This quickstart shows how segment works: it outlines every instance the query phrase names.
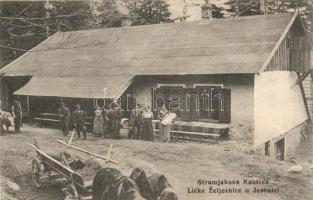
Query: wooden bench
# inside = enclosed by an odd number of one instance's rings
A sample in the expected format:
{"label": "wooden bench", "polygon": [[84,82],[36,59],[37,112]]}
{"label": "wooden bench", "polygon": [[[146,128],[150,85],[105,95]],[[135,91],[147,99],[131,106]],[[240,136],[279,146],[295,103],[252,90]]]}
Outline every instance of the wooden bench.
{"label": "wooden bench", "polygon": [[52,113],[40,113],[38,117],[33,118],[34,120],[39,122],[40,123],[40,127],[42,127],[47,123],[52,123],[57,124],[55,123],[60,123],[60,120],[58,118],[58,114]]}
{"label": "wooden bench", "polygon": [[[195,136],[210,137],[220,137],[220,134],[208,133],[193,132],[185,131],[181,131],[171,130],[170,133],[173,134],[171,133],[182,135],[191,135]],[[154,132],[159,132],[159,129],[154,129]]]}
{"label": "wooden bench", "polygon": [[[34,117],[33,120],[38,121],[40,123],[40,127],[44,127],[45,124],[48,123],[56,124],[60,123],[59,116],[57,113],[40,113],[38,117]],[[93,127],[93,118],[88,116],[87,115],[85,125],[90,131]]]}
{"label": "wooden bench", "polygon": [[40,117],[36,118],[38,117],[34,118],[34,120],[39,121],[43,121],[56,122],[60,122],[60,120],[53,119],[43,118],[38,118]]}
{"label": "wooden bench", "polygon": [[59,115],[56,113],[40,113],[40,116],[47,117],[59,118]]}

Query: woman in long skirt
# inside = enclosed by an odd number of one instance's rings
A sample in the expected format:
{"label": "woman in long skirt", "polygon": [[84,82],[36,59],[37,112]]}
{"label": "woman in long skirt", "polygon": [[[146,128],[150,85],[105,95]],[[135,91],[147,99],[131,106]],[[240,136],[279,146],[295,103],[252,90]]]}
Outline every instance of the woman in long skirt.
{"label": "woman in long skirt", "polygon": [[122,112],[120,106],[116,103],[115,102],[114,109],[112,115],[112,138],[115,139],[120,139],[120,132],[121,124]]}
{"label": "woman in long skirt", "polygon": [[162,108],[159,112],[159,116],[158,116],[160,121],[159,126],[160,133],[159,138],[161,142],[163,142],[167,140],[168,140],[167,135],[167,126],[164,124],[162,122],[164,118],[169,112],[166,108],[164,104],[163,104]]}
{"label": "woman in long skirt", "polygon": [[154,136],[153,133],[153,126],[152,122],[153,118],[153,114],[150,109],[149,106],[147,106],[142,114],[142,129],[143,139],[149,141],[153,141]]}
{"label": "woman in long skirt", "polygon": [[94,135],[97,136],[102,136],[102,135],[104,131],[103,122],[104,124],[104,122],[101,110],[96,110],[95,112],[94,127]]}

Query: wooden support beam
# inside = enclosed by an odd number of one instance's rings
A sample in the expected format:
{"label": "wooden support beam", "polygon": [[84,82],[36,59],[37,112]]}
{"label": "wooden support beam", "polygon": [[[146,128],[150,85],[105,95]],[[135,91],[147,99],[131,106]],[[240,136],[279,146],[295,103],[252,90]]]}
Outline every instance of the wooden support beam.
{"label": "wooden support beam", "polygon": [[[305,94],[304,88],[302,82],[303,81],[299,82],[299,84],[302,96],[305,106],[306,111],[308,118],[309,121],[311,121],[311,117],[310,114],[307,100]],[[300,77],[300,73],[297,73],[298,77]]]}
{"label": "wooden support beam", "polygon": [[75,130],[74,128],[71,134],[70,138],[68,142],[68,145],[71,145],[72,143],[73,137],[74,139]]}
{"label": "wooden support beam", "polygon": [[296,85],[302,83],[305,78],[310,74],[311,74],[311,70],[309,71],[304,73],[300,75],[298,73],[298,79],[296,83]]}
{"label": "wooden support beam", "polygon": [[60,143],[68,147],[68,148],[72,148],[76,150],[80,151],[92,156],[105,160],[106,162],[110,162],[117,165],[118,163],[117,161],[110,159],[108,159],[97,154],[89,152],[90,151],[85,150],[75,146],[71,145],[68,144],[63,141],[59,140],[56,140]]}
{"label": "wooden support beam", "polygon": [[111,144],[107,154],[107,159],[108,161],[111,157],[111,152],[113,145],[114,144]]}
{"label": "wooden support beam", "polygon": [[27,104],[27,111],[29,115],[30,113],[30,103],[29,96],[26,96]]}

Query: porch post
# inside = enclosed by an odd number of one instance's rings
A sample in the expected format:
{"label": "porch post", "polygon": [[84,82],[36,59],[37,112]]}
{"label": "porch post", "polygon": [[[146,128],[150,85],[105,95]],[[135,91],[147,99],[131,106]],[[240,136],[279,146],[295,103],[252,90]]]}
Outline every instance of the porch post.
{"label": "porch post", "polygon": [[30,107],[29,96],[26,96],[27,106],[27,112],[29,116],[30,111]]}

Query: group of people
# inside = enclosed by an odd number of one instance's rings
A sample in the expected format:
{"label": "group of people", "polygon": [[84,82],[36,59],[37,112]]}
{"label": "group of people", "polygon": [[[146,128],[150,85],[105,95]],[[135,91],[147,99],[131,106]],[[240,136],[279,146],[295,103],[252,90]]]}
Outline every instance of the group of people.
{"label": "group of people", "polygon": [[[144,110],[140,109],[138,104],[136,108],[131,111],[130,118],[130,126],[129,133],[128,137],[137,139],[150,140],[150,141],[154,140],[154,136],[153,123],[154,115],[149,106],[146,106]],[[158,111],[157,116],[160,122],[159,125],[160,134],[159,135],[159,140],[163,142],[170,141],[170,138],[171,124],[174,119],[176,115],[174,113],[170,113],[166,108],[164,104],[161,109]]]}
{"label": "group of people", "polygon": [[[93,126],[93,132],[95,136],[100,137],[118,139],[120,138],[120,132],[122,115],[122,111],[120,106],[117,102],[113,102],[109,109],[102,109],[104,110],[96,109]],[[132,109],[129,119],[130,125],[128,135],[128,139],[140,139],[150,141],[154,140],[153,120],[155,115],[151,110],[149,106],[136,105],[134,109]],[[87,113],[81,109],[79,104],[76,105],[72,114],[63,101],[58,111],[58,115],[62,131],[64,136],[69,136],[69,125],[72,120],[72,122],[78,138],[83,140],[87,138],[86,119]],[[159,137],[160,141],[164,142],[170,140],[170,125],[175,116],[171,118],[171,114],[166,108],[164,104],[161,109],[157,113],[157,118],[160,120],[159,127],[160,132]],[[20,132],[20,128],[22,125],[22,110],[20,101],[17,99],[13,101],[11,113],[14,122],[15,132]],[[0,117],[1,133],[3,132],[3,125],[7,126],[5,117]],[[81,139],[81,133],[83,133],[83,137]]]}
{"label": "group of people", "polygon": [[[117,103],[112,103],[109,109],[95,109],[95,115],[93,125],[93,132],[94,136],[98,137],[118,139],[120,138],[121,121],[122,117],[122,111],[120,105]],[[136,105],[134,109],[132,109],[129,119],[130,125],[128,135],[128,139],[140,139],[148,141],[153,141],[155,138],[153,126],[153,120],[155,117],[149,106],[144,106]],[[166,109],[164,104],[161,109],[157,112],[157,116],[160,121],[159,126],[160,133],[159,138],[160,141],[165,142],[170,140],[171,123],[175,116]],[[80,140],[80,133],[83,132],[83,139],[87,139],[86,132],[86,122],[85,120],[86,114],[80,107],[80,105],[76,105],[75,110],[72,114],[72,121],[78,137]],[[69,110],[64,103],[61,103],[61,107],[58,111],[58,115],[60,119],[63,135],[66,136],[69,134],[69,126],[71,115]]]}
{"label": "group of people", "polygon": [[[94,134],[99,137],[105,137],[103,138],[111,137],[115,139],[120,139],[120,133],[122,114],[121,108],[118,104],[114,104],[110,109],[98,110],[95,111],[94,128]],[[154,137],[153,132],[153,128],[152,121],[154,117],[152,112],[148,106],[143,110],[139,109],[138,105],[131,111],[130,118],[130,127],[128,135],[129,138],[135,138],[147,140],[153,140]]]}
{"label": "group of people", "polygon": [[[151,110],[149,106],[144,107],[140,105],[136,105],[131,111],[129,119],[130,125],[128,135],[128,139],[140,139],[148,141],[153,141],[155,137],[154,135],[153,124],[154,114]],[[106,110],[95,110],[94,129],[94,134],[97,136],[109,137],[112,132],[112,138],[118,139],[120,130],[122,114],[120,107],[116,104],[117,108]],[[160,121],[159,129],[160,127],[160,141],[164,142],[170,140],[170,122],[164,124],[164,120],[170,113],[166,108],[164,104],[158,112],[158,118]]]}
{"label": "group of people", "polygon": [[130,139],[141,139],[149,141],[152,141],[154,138],[153,123],[154,115],[149,106],[147,106],[143,109],[141,109],[139,105],[135,105],[137,106],[131,111],[130,118],[130,125],[128,137]]}
{"label": "group of people", "polygon": [[[130,125],[128,135],[128,139],[140,139],[148,141],[152,141],[155,139],[153,125],[153,120],[155,116],[148,105],[144,107],[137,104],[131,111],[129,119]],[[99,137],[111,137],[115,139],[120,138],[120,131],[122,115],[122,112],[119,105],[115,104],[112,109],[106,110],[95,110],[94,129],[94,134]],[[160,121],[159,126],[160,133],[159,138],[162,142],[170,141],[170,136],[171,126],[172,120],[177,116],[173,113],[170,113],[166,108],[164,104],[161,109],[158,111],[157,116]]]}
{"label": "group of people", "polygon": [[95,112],[93,131],[94,135],[98,137],[108,138],[119,139],[120,137],[120,132],[122,115],[122,111],[118,103],[113,103],[110,108],[111,109],[102,109],[104,110],[97,109]]}
{"label": "group of people", "polygon": [[[78,139],[87,139],[86,128],[85,122],[86,112],[85,112],[81,109],[79,104],[78,103],[75,107],[75,110],[72,115],[73,123],[75,129],[78,137]],[[71,115],[69,110],[66,106],[62,101],[60,109],[58,111],[58,115],[60,119],[62,131],[64,136],[68,136],[69,134],[69,124]],[[83,138],[81,138],[81,134],[80,136],[81,131],[83,134]]]}
{"label": "group of people", "polygon": [[[101,136],[105,138],[110,137],[116,139],[120,139],[120,130],[121,126],[122,112],[120,107],[117,103],[112,105],[110,109],[98,110],[95,111],[94,128],[94,134],[99,137]],[[133,138],[134,134],[138,134],[140,138],[147,140],[153,140],[153,131],[152,124],[153,114],[148,106],[143,112],[137,106],[132,111],[130,115],[130,122],[131,126],[129,132],[129,138]],[[140,133],[145,133],[143,135]]]}
{"label": "group of people", "polygon": [[[117,103],[114,103],[111,110],[95,110],[94,126],[93,128],[95,136],[110,137],[117,139],[119,138],[120,127],[122,115],[122,111]],[[76,131],[78,138],[83,140],[87,139],[86,116],[87,116],[86,112],[82,110],[79,104],[75,105],[75,110],[71,115],[70,111],[62,101],[59,111],[58,109],[58,114],[61,124],[61,128],[64,136],[69,135],[69,124],[71,119],[74,126],[74,130]],[[81,138],[81,131],[83,134],[83,138]]]}

